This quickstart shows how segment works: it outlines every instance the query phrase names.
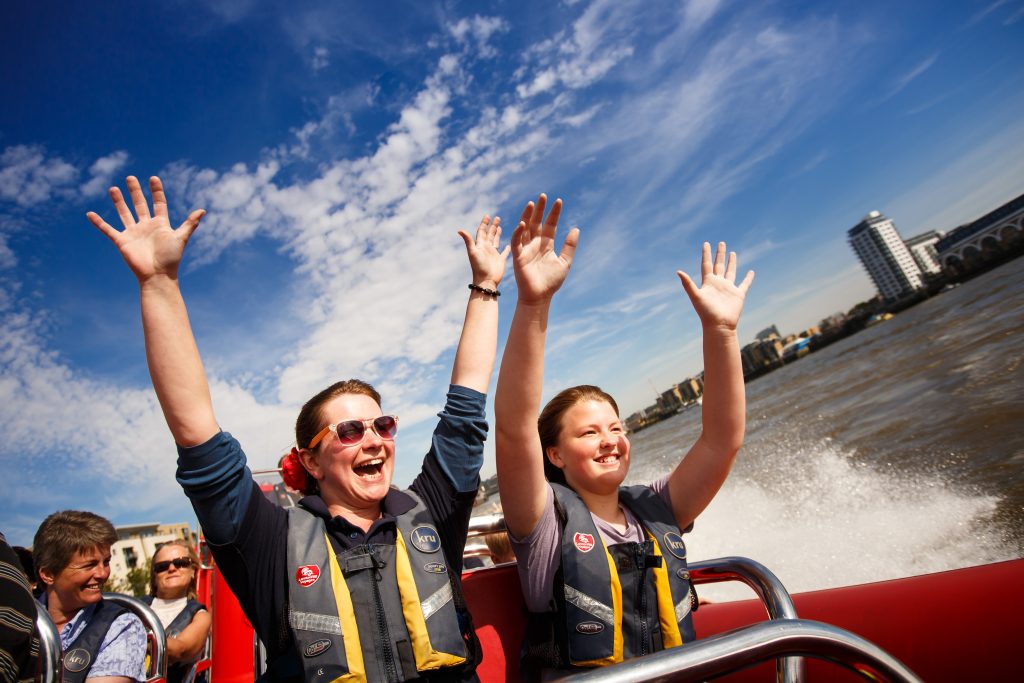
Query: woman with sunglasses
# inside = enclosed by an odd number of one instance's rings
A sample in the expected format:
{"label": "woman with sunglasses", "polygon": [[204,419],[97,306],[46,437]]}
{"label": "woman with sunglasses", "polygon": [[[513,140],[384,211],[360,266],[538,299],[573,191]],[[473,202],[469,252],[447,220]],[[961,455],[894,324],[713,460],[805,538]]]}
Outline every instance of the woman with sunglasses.
{"label": "woman with sunglasses", "polygon": [[154,388],[179,451],[178,479],[193,504],[214,557],[268,652],[268,681],[334,681],[473,680],[479,650],[461,594],[460,573],[469,517],[477,489],[487,427],[483,406],[496,352],[499,286],[509,250],[499,251],[500,220],[483,217],[475,238],[460,230],[473,271],[464,324],[455,357],[450,390],[420,472],[406,492],[391,487],[397,419],[383,413],[380,395],[365,381],[348,380],[331,385],[306,402],[297,418],[295,455],[306,472],[300,485],[309,495],[288,512],[265,500],[254,483],[238,442],[220,429],[214,414],[210,393],[178,283],[178,268],[186,243],[204,214],[195,210],[176,230],[171,227],[161,180],[151,177],[152,213],[137,179],[127,178],[134,216],[116,187],[110,194],[125,230],[116,230],[91,211],[87,218],[115,244],[139,282],[146,351]]}
{"label": "woman with sunglasses", "polygon": [[542,200],[512,236],[514,270],[519,296],[502,361],[495,400],[497,473],[504,516],[517,560],[528,616],[521,671],[531,681],[577,669],[606,665],[681,644],[694,637],[689,613],[693,601],[682,535],[715,495],[727,476],[743,439],[745,419],[744,387],[736,328],[753,273],[735,285],[736,259],[721,242],[713,261],[709,244],[703,245],[700,288],[684,272],[677,273],[702,323],[705,369],[702,434],[672,472],[648,486],[622,486],[629,469],[630,446],[613,397],[594,386],[577,386],[560,392],[540,411],[543,384],[544,348],[550,301],[567,276],[579,234],[570,231],[560,256],[553,250],[560,205],[557,201],[544,223]]}
{"label": "woman with sunglasses", "polygon": [[198,557],[190,544],[182,540],[175,540],[159,546],[153,556],[150,580],[150,595],[143,599],[153,608],[164,627],[167,641],[168,672],[167,683],[185,683],[193,662],[200,657],[211,629],[211,618],[206,606],[197,601],[196,587],[199,563]]}

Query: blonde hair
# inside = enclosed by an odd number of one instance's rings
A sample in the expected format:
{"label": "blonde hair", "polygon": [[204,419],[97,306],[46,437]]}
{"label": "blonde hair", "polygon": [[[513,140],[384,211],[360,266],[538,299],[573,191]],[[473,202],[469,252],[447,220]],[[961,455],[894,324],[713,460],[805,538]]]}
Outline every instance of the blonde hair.
{"label": "blonde hair", "polygon": [[176,546],[184,548],[192,562],[193,575],[189,585],[187,596],[190,600],[197,600],[197,588],[198,572],[200,565],[199,557],[190,543],[181,539],[176,539],[159,545],[155,551],[152,559],[150,570],[150,593],[153,597],[157,597],[156,573],[152,568],[152,564],[155,564],[156,558],[162,549],[169,546]]}

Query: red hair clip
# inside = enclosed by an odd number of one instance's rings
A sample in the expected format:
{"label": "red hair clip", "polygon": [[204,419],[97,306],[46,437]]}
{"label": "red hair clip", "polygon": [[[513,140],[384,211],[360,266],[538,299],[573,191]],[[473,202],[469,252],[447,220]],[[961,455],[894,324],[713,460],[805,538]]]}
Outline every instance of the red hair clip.
{"label": "red hair clip", "polygon": [[300,492],[307,493],[312,489],[312,483],[311,478],[299,459],[299,454],[297,448],[293,447],[291,450],[282,460],[280,469],[283,481],[287,487]]}

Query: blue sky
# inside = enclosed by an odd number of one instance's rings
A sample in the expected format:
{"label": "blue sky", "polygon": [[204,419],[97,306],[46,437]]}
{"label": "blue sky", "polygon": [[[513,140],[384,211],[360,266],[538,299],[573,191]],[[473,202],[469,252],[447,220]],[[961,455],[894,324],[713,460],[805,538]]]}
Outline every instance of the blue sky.
{"label": "blue sky", "polygon": [[[541,191],[564,198],[563,227],[578,225],[583,233],[570,279],[555,300],[545,394],[578,382],[598,383],[616,395],[626,414],[652,402],[654,392],[701,370],[699,327],[673,271],[696,268],[700,242],[724,239],[757,274],[739,332],[744,344],[769,323],[795,332],[874,294],[845,240],[845,231],[873,208],[892,216],[903,236],[957,227],[1024,190],[1024,0],[944,2],[535,2],[275,3],[179,0],[166,3],[6,3],[0,11],[3,99],[0,120],[0,464],[8,485],[0,507],[0,527],[14,543],[27,544],[42,517],[59,508],[89,508],[119,523],[190,520],[193,515],[173,479],[175,452],[146,375],[135,281],[114,249],[83,217],[91,209],[117,224],[104,190],[127,174],[163,176],[175,224],[194,207],[209,211],[188,249],[182,280],[222,426],[239,437],[256,467],[269,466],[291,445],[293,420],[302,401],[335,379],[358,375],[379,386],[388,411],[402,416],[396,483],[406,485],[414,476],[443,398],[465,302],[469,271],[456,229],[473,227],[483,213],[499,214],[512,226],[524,202]],[[511,272],[501,300],[502,341],[515,303]]]}

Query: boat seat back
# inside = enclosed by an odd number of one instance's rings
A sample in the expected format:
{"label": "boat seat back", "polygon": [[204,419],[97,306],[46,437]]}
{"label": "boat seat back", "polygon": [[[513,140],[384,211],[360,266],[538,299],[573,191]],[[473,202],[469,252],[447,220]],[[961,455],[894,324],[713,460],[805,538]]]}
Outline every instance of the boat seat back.
{"label": "boat seat back", "polygon": [[156,681],[166,680],[167,670],[166,638],[163,626],[156,614],[151,608],[139,599],[122,594],[112,593],[104,593],[103,598],[126,608],[140,619],[146,631],[147,637],[147,656],[146,683],[152,683]]}

